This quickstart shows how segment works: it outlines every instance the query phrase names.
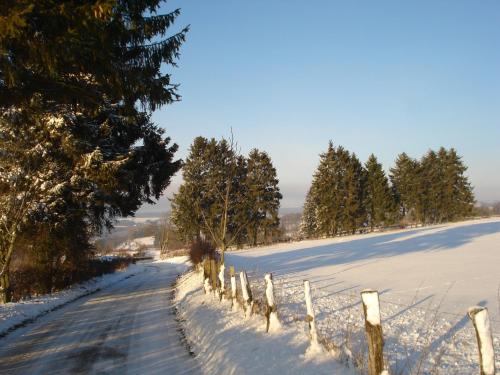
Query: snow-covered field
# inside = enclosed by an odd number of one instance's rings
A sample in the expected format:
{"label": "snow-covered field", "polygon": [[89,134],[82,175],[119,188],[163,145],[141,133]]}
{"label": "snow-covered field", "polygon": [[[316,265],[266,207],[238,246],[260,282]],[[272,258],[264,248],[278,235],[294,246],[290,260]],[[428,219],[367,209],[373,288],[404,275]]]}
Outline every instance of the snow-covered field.
{"label": "snow-covered field", "polygon": [[155,237],[153,236],[144,237],[136,238],[132,240],[124,242],[116,247],[116,250],[119,250],[121,252],[125,252],[132,256],[139,250],[142,248],[146,249],[144,255],[149,257],[153,257],[155,259],[159,259],[160,251],[156,248],[154,246]]}
{"label": "snow-covered field", "polygon": [[[303,280],[310,279],[320,337],[335,345],[350,349],[354,362],[364,362],[366,354],[360,293],[365,288],[378,289],[380,296],[386,355],[393,373],[422,373],[469,374],[478,372],[476,339],[472,325],[466,315],[468,306],[478,305],[487,306],[491,315],[497,368],[500,368],[500,299],[499,295],[500,275],[500,219],[496,218],[406,230],[276,245],[227,254],[226,263],[248,271],[254,294],[258,297],[264,289],[264,273],[272,272],[275,280],[279,314],[286,331],[281,342],[268,339],[259,324],[242,322],[241,314],[235,314],[211,301],[206,301],[196,310],[186,312],[195,341],[206,354],[207,366],[226,360],[218,357],[213,348],[221,348],[222,352],[231,352],[234,345],[243,350],[239,341],[252,340],[257,331],[262,341],[261,347],[256,340],[247,351],[260,353],[247,359],[242,358],[241,368],[251,372],[258,366],[260,373],[275,373],[253,363],[267,360],[259,356],[280,356],[274,352],[281,350],[274,345],[279,342],[289,344],[289,368],[299,368],[305,360],[298,355],[305,351],[305,312]],[[205,297],[197,290],[186,298],[199,305]],[[211,337],[207,336],[203,321],[204,317],[210,321],[210,332],[221,330],[221,334]]]}
{"label": "snow-covered field", "polygon": [[59,307],[84,296],[109,286],[143,271],[143,265],[130,265],[127,269],[104,275],[90,280],[84,283],[74,285],[67,289],[58,292],[19,302],[6,304],[0,306],[0,337],[9,331]]}
{"label": "snow-covered field", "polygon": [[118,249],[134,252],[136,251],[142,246],[150,247],[154,245],[155,236],[149,236],[148,237],[144,237],[136,238],[132,240],[128,241],[126,241],[116,247]]}
{"label": "snow-covered field", "polygon": [[134,224],[144,224],[150,222],[156,222],[162,219],[158,216],[154,216],[152,217],[132,217],[120,218],[116,221],[118,226],[131,223]]}

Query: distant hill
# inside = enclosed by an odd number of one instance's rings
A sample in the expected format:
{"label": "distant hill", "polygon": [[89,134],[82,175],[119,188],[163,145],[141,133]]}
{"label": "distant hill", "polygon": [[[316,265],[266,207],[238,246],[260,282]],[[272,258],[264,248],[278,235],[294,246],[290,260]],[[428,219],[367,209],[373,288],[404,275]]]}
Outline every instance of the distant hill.
{"label": "distant hill", "polygon": [[281,216],[289,214],[298,214],[302,213],[302,207],[286,207],[284,208],[280,208],[279,212],[280,216]]}

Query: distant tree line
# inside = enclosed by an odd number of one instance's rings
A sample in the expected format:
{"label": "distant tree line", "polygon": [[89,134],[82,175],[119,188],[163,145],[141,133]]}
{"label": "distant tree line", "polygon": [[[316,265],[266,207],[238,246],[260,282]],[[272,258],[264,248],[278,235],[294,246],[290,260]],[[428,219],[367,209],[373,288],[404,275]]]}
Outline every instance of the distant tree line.
{"label": "distant tree line", "polygon": [[228,246],[263,243],[268,242],[278,235],[280,223],[278,214],[281,197],[276,171],[269,156],[266,152],[253,149],[247,157],[240,155],[233,140],[220,140],[197,137],[191,146],[189,154],[182,168],[183,183],[172,199],[172,211],[171,220],[185,241],[190,242],[201,238],[210,241],[224,253]]}
{"label": "distant tree line", "polygon": [[376,157],[372,154],[363,166],[357,156],[341,146],[336,147],[330,141],[327,151],[322,154],[304,205],[300,231],[302,236],[307,238],[339,235],[374,229],[398,223],[430,224],[458,220],[471,215],[474,203],[472,188],[465,174],[466,168],[461,158],[453,148],[448,150],[442,147],[437,152],[430,150],[419,160],[413,159],[403,152],[398,156],[388,178]]}
{"label": "distant tree line", "polygon": [[475,207],[474,208],[474,214],[477,216],[481,216],[485,217],[492,216],[492,215],[496,216],[500,215],[500,201],[498,201],[491,203],[479,202],[477,206]]}

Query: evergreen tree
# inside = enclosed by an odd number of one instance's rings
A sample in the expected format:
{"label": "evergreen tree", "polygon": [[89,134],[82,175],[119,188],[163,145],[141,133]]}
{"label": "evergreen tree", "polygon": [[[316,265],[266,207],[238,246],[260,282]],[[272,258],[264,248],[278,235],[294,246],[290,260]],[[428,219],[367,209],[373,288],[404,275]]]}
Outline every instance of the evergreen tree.
{"label": "evergreen tree", "polygon": [[389,183],[381,164],[379,164],[375,155],[371,154],[368,160],[365,164],[366,176],[366,188],[365,205],[367,213],[367,222],[372,232],[375,227],[387,225],[391,218],[394,207],[393,198],[390,190]]}
{"label": "evergreen tree", "polygon": [[255,244],[260,235],[264,240],[279,229],[278,209],[281,198],[275,169],[268,154],[255,149],[251,151],[248,159],[238,154],[233,141],[206,139],[198,136],[194,141],[183,168],[183,183],[172,201],[172,220],[184,240],[191,241],[200,236],[208,238],[224,253],[229,246],[236,245],[240,246],[249,242]]}
{"label": "evergreen tree", "polygon": [[396,161],[396,165],[391,171],[391,180],[400,204],[401,210],[415,222],[426,224],[438,223],[463,218],[472,212],[474,198],[471,185],[464,174],[467,169],[454,149],[448,150],[442,147],[437,152],[430,150],[423,156],[419,162],[410,158],[405,154],[401,154]]}
{"label": "evergreen tree", "polygon": [[431,150],[422,158],[421,165],[421,172],[425,183],[422,195],[424,210],[423,223],[438,223],[455,220],[465,217],[471,213],[474,201],[474,199],[471,186],[464,174],[467,169],[454,149],[448,151],[442,146],[437,153]]}
{"label": "evergreen tree", "polygon": [[315,203],[316,225],[316,236],[335,236],[338,232],[342,220],[343,200],[344,179],[342,177],[341,159],[339,155],[345,154],[345,150],[340,146],[337,150],[330,141],[326,152],[320,155],[320,161],[317,169],[314,175],[310,191],[312,195],[312,198]]}
{"label": "evergreen tree", "polygon": [[444,208],[442,205],[443,193],[443,188],[444,188],[442,179],[443,175],[443,170],[442,161],[433,150],[429,150],[422,158],[419,165],[421,185],[421,189],[419,192],[418,199],[422,208],[422,214],[419,220],[423,223],[434,223],[441,222],[440,217]]}
{"label": "evergreen tree", "polygon": [[317,216],[317,206],[314,200],[314,195],[311,187],[308,192],[305,201],[303,208],[301,219],[299,232],[301,237],[308,238],[312,238],[316,236],[318,232],[316,220]]}
{"label": "evergreen tree", "polygon": [[415,160],[409,157],[406,153],[401,153],[397,158],[394,167],[390,169],[390,178],[395,198],[399,206],[399,213],[403,219],[416,220],[420,220],[422,210],[420,206],[419,197],[419,192],[421,184],[421,179],[419,173],[419,163]]}
{"label": "evergreen tree", "polygon": [[[115,215],[132,215],[143,202],[151,203],[153,198],[158,198],[181,163],[172,158],[177,146],[168,146],[169,140],[163,136],[163,131],[150,122],[150,111],[177,100],[176,86],[170,83],[170,76],[159,69],[163,63],[174,65],[187,29],[168,37],[164,37],[180,11],[164,15],[156,15],[160,1],[91,1],[84,4],[71,1],[8,1],[0,5],[0,135],[2,153],[0,157],[1,176],[0,201],[9,203],[0,207],[0,301],[9,300],[8,272],[17,239],[29,225],[37,223],[58,223],[74,219],[74,213],[78,212],[82,232],[98,233],[104,226],[111,227]],[[21,136],[25,142],[15,142]]]}
{"label": "evergreen tree", "polygon": [[355,153],[348,156],[344,179],[345,179],[344,201],[343,230],[345,232],[355,234],[356,230],[362,226],[366,221],[366,212],[364,204],[365,188],[365,174],[362,166]]}
{"label": "evergreen tree", "polygon": [[245,183],[248,193],[248,199],[247,199],[250,218],[248,226],[248,230],[252,245],[257,245],[259,235],[260,233],[266,243],[268,239],[268,236],[276,232],[279,227],[279,207],[282,196],[279,189],[276,170],[274,167],[268,154],[255,149],[250,152],[247,162],[247,174]]}
{"label": "evergreen tree", "polygon": [[194,142],[183,169],[184,182],[172,202],[172,220],[181,234],[188,241],[200,235],[211,240],[222,252],[222,262],[226,248],[238,242],[249,221],[249,212],[245,201],[247,196],[245,183],[246,175],[246,160],[237,154],[234,143],[225,140],[217,141],[215,139],[207,140],[199,136]]}
{"label": "evergreen tree", "polygon": [[446,220],[457,220],[471,215],[474,206],[475,200],[472,187],[465,173],[467,169],[461,158],[457,153],[455,149],[451,148],[447,153],[444,178],[446,199],[448,208],[447,213]]}
{"label": "evergreen tree", "polygon": [[[182,166],[182,172],[183,182],[178,191],[174,196],[171,202],[172,206],[172,210],[171,219],[182,239],[187,242],[191,242],[201,237],[203,232],[203,221],[200,210],[201,208],[200,202],[204,193],[206,176],[208,172],[209,165],[206,161],[206,156],[208,152],[209,141],[203,137],[196,137],[190,147],[188,156]],[[215,140],[210,141],[215,143]]]}
{"label": "evergreen tree", "polygon": [[363,203],[365,180],[363,169],[361,164],[355,155],[350,153],[341,146],[337,147],[330,141],[326,152],[320,155],[320,161],[316,171],[305,203],[302,224],[303,232],[307,237],[320,236],[335,236],[344,232],[354,233],[365,222],[365,211]]}

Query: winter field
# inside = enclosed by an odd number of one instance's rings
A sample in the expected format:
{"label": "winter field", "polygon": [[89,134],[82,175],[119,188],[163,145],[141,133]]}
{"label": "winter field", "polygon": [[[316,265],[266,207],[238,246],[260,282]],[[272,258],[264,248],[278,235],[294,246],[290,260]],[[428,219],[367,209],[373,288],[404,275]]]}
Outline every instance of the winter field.
{"label": "winter field", "polygon": [[144,237],[136,238],[132,240],[123,242],[123,243],[119,245],[114,249],[121,252],[125,252],[127,255],[132,256],[140,250],[143,249],[144,251],[144,255],[149,257],[153,257],[155,259],[159,259],[159,249],[154,248],[154,243],[155,237],[153,236]]}
{"label": "winter field", "polygon": [[[466,314],[468,307],[478,305],[489,307],[496,354],[496,367],[500,368],[500,299],[499,295],[500,275],[500,218],[495,218],[398,231],[274,245],[226,254],[226,264],[247,270],[255,298],[261,298],[264,288],[264,273],[273,272],[279,315],[283,325],[283,331],[269,335],[264,333],[262,316],[245,323],[241,311],[233,312],[227,306],[204,296],[198,276],[190,276],[183,281],[186,286],[180,293],[181,309],[187,322],[188,339],[194,342],[194,350],[202,354],[206,373],[236,373],[236,366],[239,373],[275,373],[281,371],[303,373],[339,373],[338,362],[322,355],[305,355],[307,344],[303,280],[310,279],[320,337],[337,348],[336,357],[344,362],[341,369],[349,373],[345,365],[364,366],[366,354],[363,316],[359,292],[367,287],[380,291],[382,322],[385,341],[385,355],[391,367],[391,374],[405,373],[478,374],[476,339],[472,325]],[[242,350],[256,354],[249,357],[237,354]],[[188,308],[186,300],[193,302]],[[248,346],[240,342],[248,340]]]}

